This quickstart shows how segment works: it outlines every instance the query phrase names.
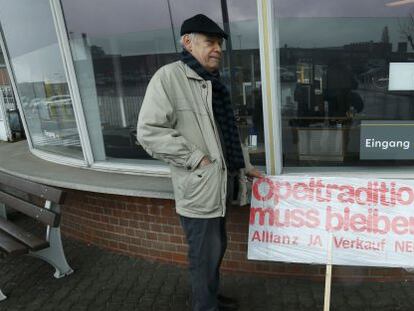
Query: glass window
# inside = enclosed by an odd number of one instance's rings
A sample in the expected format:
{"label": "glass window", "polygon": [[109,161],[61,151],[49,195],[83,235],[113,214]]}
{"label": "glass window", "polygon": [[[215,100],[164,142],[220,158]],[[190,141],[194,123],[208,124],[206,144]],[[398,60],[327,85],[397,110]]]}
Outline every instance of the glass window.
{"label": "glass window", "polygon": [[0,20],[16,81],[17,88],[22,106],[24,115],[34,148],[62,155],[78,158],[83,158],[71,100],[61,58],[51,11],[47,0],[43,0],[34,2],[29,0],[13,1],[0,0]]}
{"label": "glass window", "polygon": [[251,162],[257,166],[265,166],[264,127],[261,83],[260,58],[256,1],[242,0],[229,0],[227,1],[231,39],[231,46],[228,46],[226,52],[226,59],[223,77],[229,76],[228,87],[231,89],[232,99],[239,122],[238,126],[241,134],[242,141],[248,146]]}
{"label": "glass window", "polygon": [[0,141],[7,141],[9,138],[9,133],[6,122],[6,109],[3,98],[3,94],[2,89],[6,86],[8,85],[8,78],[7,73],[4,62],[4,58],[1,49],[0,50]]}
{"label": "glass window", "polygon": [[[7,73],[6,66],[4,61],[4,57],[2,52],[0,48],[0,89],[1,91],[4,87],[9,85],[9,81]],[[2,92],[0,92],[0,121],[4,121],[6,108],[4,104],[2,99],[3,99]],[[7,130],[3,130],[3,122],[1,122],[0,129],[0,140],[7,140],[6,131]]]}
{"label": "glass window", "polygon": [[[282,123],[283,166],[358,166],[381,165],[402,165],[413,164],[414,156],[404,148],[404,141],[414,142],[406,134],[412,132],[414,116],[414,96],[413,89],[393,87],[395,83],[401,86],[407,85],[400,72],[413,76],[414,47],[413,40],[414,31],[413,14],[414,5],[410,2],[385,0],[350,1],[328,0],[305,1],[297,0],[274,0],[276,23],[279,38],[278,49]],[[394,64],[404,63],[401,68]],[[397,70],[393,77],[390,73]]]}
{"label": "glass window", "polygon": [[17,138],[15,137],[18,132],[20,137],[24,137],[24,131],[21,123],[21,119],[18,112],[14,96],[7,69],[5,62],[4,56],[2,51],[0,48],[0,139],[5,141]]}
{"label": "glass window", "polygon": [[[137,159],[151,160],[151,157],[136,143],[136,125],[141,104],[148,84],[153,74],[163,65],[178,60],[181,49],[179,41],[180,24],[187,18],[198,13],[204,13],[221,25],[225,19],[222,13],[221,1],[158,0],[146,1],[135,1],[91,0],[86,2],[81,0],[63,0],[62,3],[74,62],[95,159],[101,161],[131,162]],[[230,20],[230,28],[235,30],[233,41],[234,48],[226,56],[222,66],[222,75],[232,93],[232,97],[243,135],[243,140],[247,140],[249,131],[254,143],[251,147],[253,161],[257,160],[264,165],[263,131],[262,119],[260,115],[260,66],[259,59],[256,8],[246,1],[227,1]],[[254,120],[252,116],[256,106],[258,112]],[[257,131],[259,135],[255,142],[253,136]],[[255,121],[256,130],[249,130]]]}

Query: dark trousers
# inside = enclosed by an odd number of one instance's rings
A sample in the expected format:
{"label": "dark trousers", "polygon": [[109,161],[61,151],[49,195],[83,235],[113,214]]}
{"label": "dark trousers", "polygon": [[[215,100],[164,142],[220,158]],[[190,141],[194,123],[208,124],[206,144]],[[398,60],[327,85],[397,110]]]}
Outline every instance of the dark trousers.
{"label": "dark trousers", "polygon": [[218,311],[218,305],[217,298],[219,287],[220,273],[219,269],[227,246],[227,239],[225,218],[221,217],[217,218],[205,219],[191,218],[180,216],[180,220],[185,233],[189,248],[188,254],[190,275],[192,294],[192,311]]}

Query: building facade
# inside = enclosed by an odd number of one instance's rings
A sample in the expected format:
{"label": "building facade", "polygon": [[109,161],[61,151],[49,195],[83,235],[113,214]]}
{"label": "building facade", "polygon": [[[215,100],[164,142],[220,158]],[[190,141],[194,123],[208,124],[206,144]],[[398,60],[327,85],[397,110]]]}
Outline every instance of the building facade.
{"label": "building facade", "polygon": [[[402,132],[395,132],[406,141],[414,119],[414,25],[413,20],[414,4],[408,1],[368,0],[364,1],[324,0],[305,2],[298,0],[218,0],[214,1],[164,0],[148,1],[82,0],[22,0],[14,1],[0,0],[1,48],[5,60],[0,63],[0,85],[14,94],[24,127],[30,152],[41,159],[65,165],[93,170],[170,179],[168,166],[149,157],[136,141],[136,124],[146,87],[155,71],[163,65],[180,58],[179,29],[183,20],[198,13],[206,14],[231,34],[225,46],[221,75],[230,91],[242,140],[248,147],[252,164],[272,175],[311,175],[387,178],[391,177],[414,178],[414,157],[402,147],[391,149],[372,143],[372,147],[362,138],[367,124],[374,121],[408,125]],[[184,262],[185,247],[178,223],[173,218],[173,201],[156,198],[112,197],[111,193],[73,192],[73,203],[66,209],[65,226],[67,234],[130,254],[175,262]],[[250,263],[245,259],[248,211],[240,208],[230,212],[230,253],[225,265],[234,270],[281,274],[322,275],[320,268]],[[382,277],[380,270],[371,269],[373,277]],[[5,117],[4,111],[0,116],[0,128]],[[371,275],[365,270],[357,275]],[[6,106],[0,102],[0,112]],[[7,71],[10,78],[2,79]],[[378,134],[379,141],[386,134]]]}

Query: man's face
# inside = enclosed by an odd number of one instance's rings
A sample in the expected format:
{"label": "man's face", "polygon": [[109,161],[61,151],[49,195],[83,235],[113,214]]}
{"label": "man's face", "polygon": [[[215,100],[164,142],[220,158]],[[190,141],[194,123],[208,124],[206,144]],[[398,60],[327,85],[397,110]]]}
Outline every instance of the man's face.
{"label": "man's face", "polygon": [[186,48],[198,61],[207,71],[211,72],[218,71],[222,55],[222,47],[223,39],[215,36],[202,34],[197,34],[193,40],[189,44]]}

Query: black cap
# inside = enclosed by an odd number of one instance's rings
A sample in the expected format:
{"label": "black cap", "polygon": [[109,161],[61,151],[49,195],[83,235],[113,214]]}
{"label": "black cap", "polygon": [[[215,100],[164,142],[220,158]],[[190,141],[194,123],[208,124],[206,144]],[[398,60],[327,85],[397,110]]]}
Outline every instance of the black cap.
{"label": "black cap", "polygon": [[181,27],[180,35],[191,33],[201,33],[213,35],[227,39],[229,35],[221,29],[215,22],[206,16],[202,14],[198,14],[184,21]]}

